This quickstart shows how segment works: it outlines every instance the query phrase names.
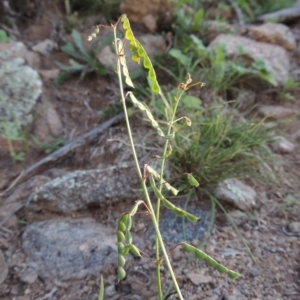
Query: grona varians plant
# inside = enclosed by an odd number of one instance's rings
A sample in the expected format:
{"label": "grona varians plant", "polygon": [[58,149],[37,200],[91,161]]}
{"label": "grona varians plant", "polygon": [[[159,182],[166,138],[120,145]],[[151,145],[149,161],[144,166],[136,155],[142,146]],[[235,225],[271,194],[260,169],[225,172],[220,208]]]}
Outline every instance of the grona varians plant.
{"label": "grona varians plant", "polygon": [[[174,123],[184,121],[190,127],[191,121],[186,116],[175,118],[178,105],[184,93],[193,86],[197,85],[204,86],[201,82],[193,84],[189,73],[185,82],[178,85],[173,106],[164,96],[159,85],[154,68],[144,48],[136,38],[133,33],[128,18],[123,14],[116,24],[112,25],[114,36],[114,42],[117,65],[116,71],[120,90],[121,102],[123,106],[126,124],[135,166],[140,181],[144,196],[144,200],[137,200],[130,211],[123,214],[119,221],[117,230],[118,252],[118,281],[123,280],[126,276],[125,266],[126,256],[129,252],[136,256],[141,256],[142,252],[133,242],[131,232],[134,216],[142,206],[146,209],[146,214],[150,216],[155,232],[155,249],[157,292],[159,300],[163,300],[163,293],[160,269],[161,264],[165,264],[169,272],[179,299],[184,300],[173,269],[170,262],[169,256],[161,235],[159,226],[160,212],[161,205],[174,212],[175,214],[188,219],[193,222],[197,221],[197,217],[176,206],[163,195],[165,190],[167,190],[175,195],[179,192],[164,179],[165,161],[172,153],[172,149],[168,142],[175,137]],[[161,161],[160,173],[148,164],[144,165],[143,170],[140,167],[136,152],[127,110],[126,102],[129,98],[132,101],[135,107],[142,111],[159,136],[165,139],[165,141],[162,155],[155,157]],[[126,58],[124,54],[124,44],[122,40],[117,37],[117,27],[120,22],[125,32],[125,38],[128,42],[132,55],[131,59],[138,64],[142,59],[144,68],[148,71],[147,75],[152,91],[158,94],[162,97],[162,101],[166,104],[166,128],[160,126],[160,123],[155,119],[148,106],[138,100],[131,91],[124,94],[123,82],[130,87],[134,88],[126,63]],[[240,276],[237,272],[230,270],[197,248],[184,242],[176,245],[188,253],[194,253],[197,259],[203,260],[210,266],[234,279]],[[197,187],[199,182],[190,174],[186,174],[188,183],[193,187]],[[155,211],[148,190],[150,184],[156,198],[156,207]],[[101,27],[106,27],[99,24],[89,39],[95,37]]]}

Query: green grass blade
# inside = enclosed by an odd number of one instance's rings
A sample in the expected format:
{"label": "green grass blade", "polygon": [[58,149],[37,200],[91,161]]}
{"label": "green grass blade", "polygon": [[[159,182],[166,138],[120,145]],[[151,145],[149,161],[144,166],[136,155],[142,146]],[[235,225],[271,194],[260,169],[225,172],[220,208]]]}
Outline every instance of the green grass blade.
{"label": "green grass blade", "polygon": [[100,288],[99,293],[98,300],[104,300],[104,284],[103,277],[101,274],[100,281]]}

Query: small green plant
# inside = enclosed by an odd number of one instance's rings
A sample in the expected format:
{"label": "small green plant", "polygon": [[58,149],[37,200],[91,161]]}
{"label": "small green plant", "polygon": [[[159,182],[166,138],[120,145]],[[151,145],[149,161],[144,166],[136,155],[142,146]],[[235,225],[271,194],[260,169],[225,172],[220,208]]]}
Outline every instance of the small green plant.
{"label": "small green plant", "polygon": [[292,6],[296,1],[294,0],[279,0],[275,1],[271,0],[262,1],[254,0],[249,1],[247,0],[236,0],[237,3],[240,8],[245,12],[247,17],[251,20],[254,21],[257,16],[271,12]]}
{"label": "small green plant", "polygon": [[287,77],[289,78],[286,80],[282,89],[283,90],[279,92],[279,98],[284,101],[294,101],[295,99],[295,95],[294,97],[293,92],[299,89],[300,85],[300,83],[296,81],[291,77]]}
{"label": "small green plant", "polygon": [[295,213],[296,211],[296,214],[298,210],[296,209],[300,209],[300,201],[296,199],[293,195],[289,194],[285,197],[285,203],[282,205],[281,206],[280,210],[283,212]]}
{"label": "small green plant", "polygon": [[32,136],[32,138],[34,142],[41,150],[47,154],[49,154],[62,147],[63,146],[64,146],[66,140],[63,138],[59,138],[54,140],[50,142],[44,143],[39,140],[39,139],[34,136]]}
{"label": "small green plant", "polygon": [[5,43],[10,42],[12,41],[10,37],[7,36],[6,32],[2,29],[0,29],[0,42]]}
{"label": "small green plant", "polygon": [[[11,158],[16,162],[20,162],[24,161],[25,154],[24,150],[26,142],[25,136],[23,133],[22,127],[18,124],[18,122],[13,123],[11,122],[0,122],[0,134],[2,133],[5,137],[7,141],[8,147],[10,154]],[[23,149],[19,151],[14,150],[16,149],[14,145],[16,142],[20,144]]]}
{"label": "small green plant", "polygon": [[[184,217],[193,222],[197,221],[197,217],[176,206],[163,195],[167,193],[177,194],[178,190],[165,180],[165,164],[166,160],[172,153],[172,149],[169,142],[176,137],[176,133],[173,126],[178,123],[183,122],[190,126],[191,122],[189,118],[183,116],[177,119],[175,118],[178,106],[183,96],[187,90],[196,85],[204,86],[201,82],[193,84],[189,74],[184,82],[180,83],[171,102],[165,98],[158,83],[155,71],[151,62],[143,47],[135,37],[131,29],[129,21],[124,14],[116,24],[112,26],[114,33],[114,39],[115,51],[117,59],[117,72],[120,90],[121,102],[123,106],[126,124],[135,166],[140,181],[144,196],[144,200],[138,200],[129,212],[124,213],[119,222],[117,231],[118,249],[118,281],[123,280],[126,276],[125,266],[126,260],[126,255],[130,252],[136,256],[142,256],[142,251],[133,244],[131,230],[134,216],[142,206],[145,215],[149,215],[155,230],[155,247],[156,275],[158,298],[160,300],[164,300],[161,277],[161,265],[165,263],[169,272],[177,294],[180,300],[184,300],[169,259],[169,256],[161,235],[159,225],[161,204],[178,215]],[[130,99],[137,108],[143,112],[150,123],[157,133],[159,137],[165,139],[162,155],[152,158],[161,161],[160,173],[150,166],[151,161],[144,165],[144,168],[141,170],[137,156],[127,109],[126,99]],[[143,59],[143,66],[147,71],[147,75],[150,85],[151,91],[161,96],[162,100],[166,105],[166,116],[167,120],[163,123],[156,120],[147,105],[137,99],[131,91],[124,95],[123,83],[134,89],[134,85],[129,74],[126,63],[126,58],[124,54],[124,45],[121,39],[117,38],[117,26],[120,21],[125,32],[125,37],[129,44],[129,47],[132,52],[132,60],[138,63]],[[184,251],[188,253],[194,253],[197,259],[203,260],[210,266],[216,268],[219,272],[227,274],[231,278],[237,278],[239,274],[225,267],[217,262],[200,250],[186,243],[180,243],[177,247],[181,246]],[[192,174],[184,172],[181,176],[185,176],[186,180],[193,188],[198,186],[198,183]],[[148,184],[149,180],[156,199],[156,211],[154,210],[148,189]],[[95,31],[99,31],[99,26]],[[90,37],[95,37],[95,33]],[[161,124],[167,124],[165,127]]]}
{"label": "small green plant", "polygon": [[66,65],[56,61],[56,63],[62,71],[58,76],[55,81],[56,85],[60,86],[74,74],[80,73],[80,79],[83,79],[86,74],[92,72],[101,75],[105,75],[106,71],[105,67],[100,63],[95,54],[103,48],[107,44],[103,43],[99,44],[97,40],[88,50],[84,47],[82,39],[79,32],[73,28],[72,33],[72,37],[73,41],[66,44],[62,47],[62,51],[71,57],[69,60],[69,65]]}
{"label": "small green plant", "polygon": [[[167,71],[177,80],[182,78],[184,73],[189,72],[195,73],[195,76],[201,80],[207,83],[207,87],[218,93],[223,93],[233,87],[243,82],[249,81],[249,78],[258,78],[272,85],[276,85],[276,80],[272,75],[264,61],[260,58],[254,59],[250,66],[246,66],[243,62],[239,62],[238,57],[233,58],[229,58],[226,52],[226,47],[223,43],[218,45],[213,49],[206,48],[198,37],[194,35],[190,35],[190,47],[184,50],[176,49],[171,49],[169,53],[177,62],[177,68]],[[244,50],[241,46],[240,51],[240,55],[244,55]]]}

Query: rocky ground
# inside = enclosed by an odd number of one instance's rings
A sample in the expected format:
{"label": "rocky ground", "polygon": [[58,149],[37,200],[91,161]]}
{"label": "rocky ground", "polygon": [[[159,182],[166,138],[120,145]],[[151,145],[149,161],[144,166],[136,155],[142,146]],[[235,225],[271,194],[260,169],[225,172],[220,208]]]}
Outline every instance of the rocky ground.
{"label": "rocky ground", "polygon": [[[68,61],[59,48],[69,36],[62,31],[60,8],[46,1],[40,16],[25,18],[17,30],[4,27],[16,40],[8,44],[0,44],[0,90],[6,101],[5,117],[17,114],[20,125],[32,126],[31,132],[44,144],[63,138],[68,141],[62,149],[49,156],[30,138],[24,160],[14,163],[7,138],[0,136],[0,180],[1,196],[0,219],[0,298],[10,300],[52,300],[98,299],[100,274],[104,277],[106,299],[154,300],[156,290],[153,233],[148,217],[143,215],[136,216],[134,229],[134,243],[148,255],[140,259],[129,257],[126,265],[127,279],[116,285],[116,241],[115,230],[121,214],[129,210],[135,200],[141,197],[128,145],[122,114],[112,118],[98,112],[117,104],[119,97],[117,88],[112,77],[91,75],[80,81],[76,76],[68,81],[58,90],[53,82],[60,71],[54,61]],[[300,130],[300,94],[295,92],[295,100],[277,103],[272,99],[272,94],[262,90],[257,110],[262,116],[273,115],[273,121],[279,124],[281,137],[273,146],[279,162],[274,169],[274,176],[284,176],[277,187],[251,180],[241,186],[236,182],[226,182],[245,196],[236,198],[234,194],[222,196],[232,203],[225,207],[237,226],[247,246],[222,212],[217,211],[211,234],[209,230],[212,215],[209,199],[200,193],[192,197],[187,208],[201,218],[195,225],[181,222],[167,211],[163,211],[162,229],[169,248],[183,239],[199,247],[207,237],[204,249],[213,258],[241,274],[240,279],[232,280],[183,253],[179,246],[170,254],[184,298],[190,300],[300,300]],[[299,80],[300,36],[300,23],[294,22],[289,27],[269,28],[255,26],[242,35],[216,35],[213,27],[210,33],[213,47],[217,40],[224,40],[233,45],[246,38],[247,47],[270,63],[277,81],[281,83],[288,74]],[[135,114],[132,118],[135,139],[142,166],[160,147],[158,141],[144,140],[149,129],[142,124],[140,116]],[[155,37],[148,32],[157,30],[159,16],[154,8],[147,7],[151,17],[139,10],[148,35],[143,37],[145,42],[152,40],[147,49],[154,52],[166,51],[167,43],[162,36]],[[173,292],[168,271],[162,266],[163,287],[165,291]],[[107,47],[98,58],[114,67]],[[80,31],[85,38],[89,33],[93,22],[81,25]],[[12,139],[15,152],[23,149],[19,141]],[[186,197],[177,199],[179,207],[186,205]],[[128,1],[124,1],[123,9],[129,14],[137,12],[125,9]],[[18,82],[17,87],[7,87],[14,81]],[[177,299],[173,294],[167,299]]]}

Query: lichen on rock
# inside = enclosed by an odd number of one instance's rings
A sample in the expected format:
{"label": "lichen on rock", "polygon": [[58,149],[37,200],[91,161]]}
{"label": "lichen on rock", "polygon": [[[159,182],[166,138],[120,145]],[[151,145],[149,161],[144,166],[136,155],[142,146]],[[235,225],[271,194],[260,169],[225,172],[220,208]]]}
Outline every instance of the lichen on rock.
{"label": "lichen on rock", "polygon": [[21,43],[18,42],[3,46],[0,45],[0,133],[4,135],[6,131],[10,133],[9,138],[13,139],[18,136],[18,130],[23,126],[31,124],[32,120],[32,116],[31,112],[38,98],[42,92],[42,82],[37,72],[33,69],[25,64],[25,59],[19,55],[23,52],[22,48],[25,46]]}

